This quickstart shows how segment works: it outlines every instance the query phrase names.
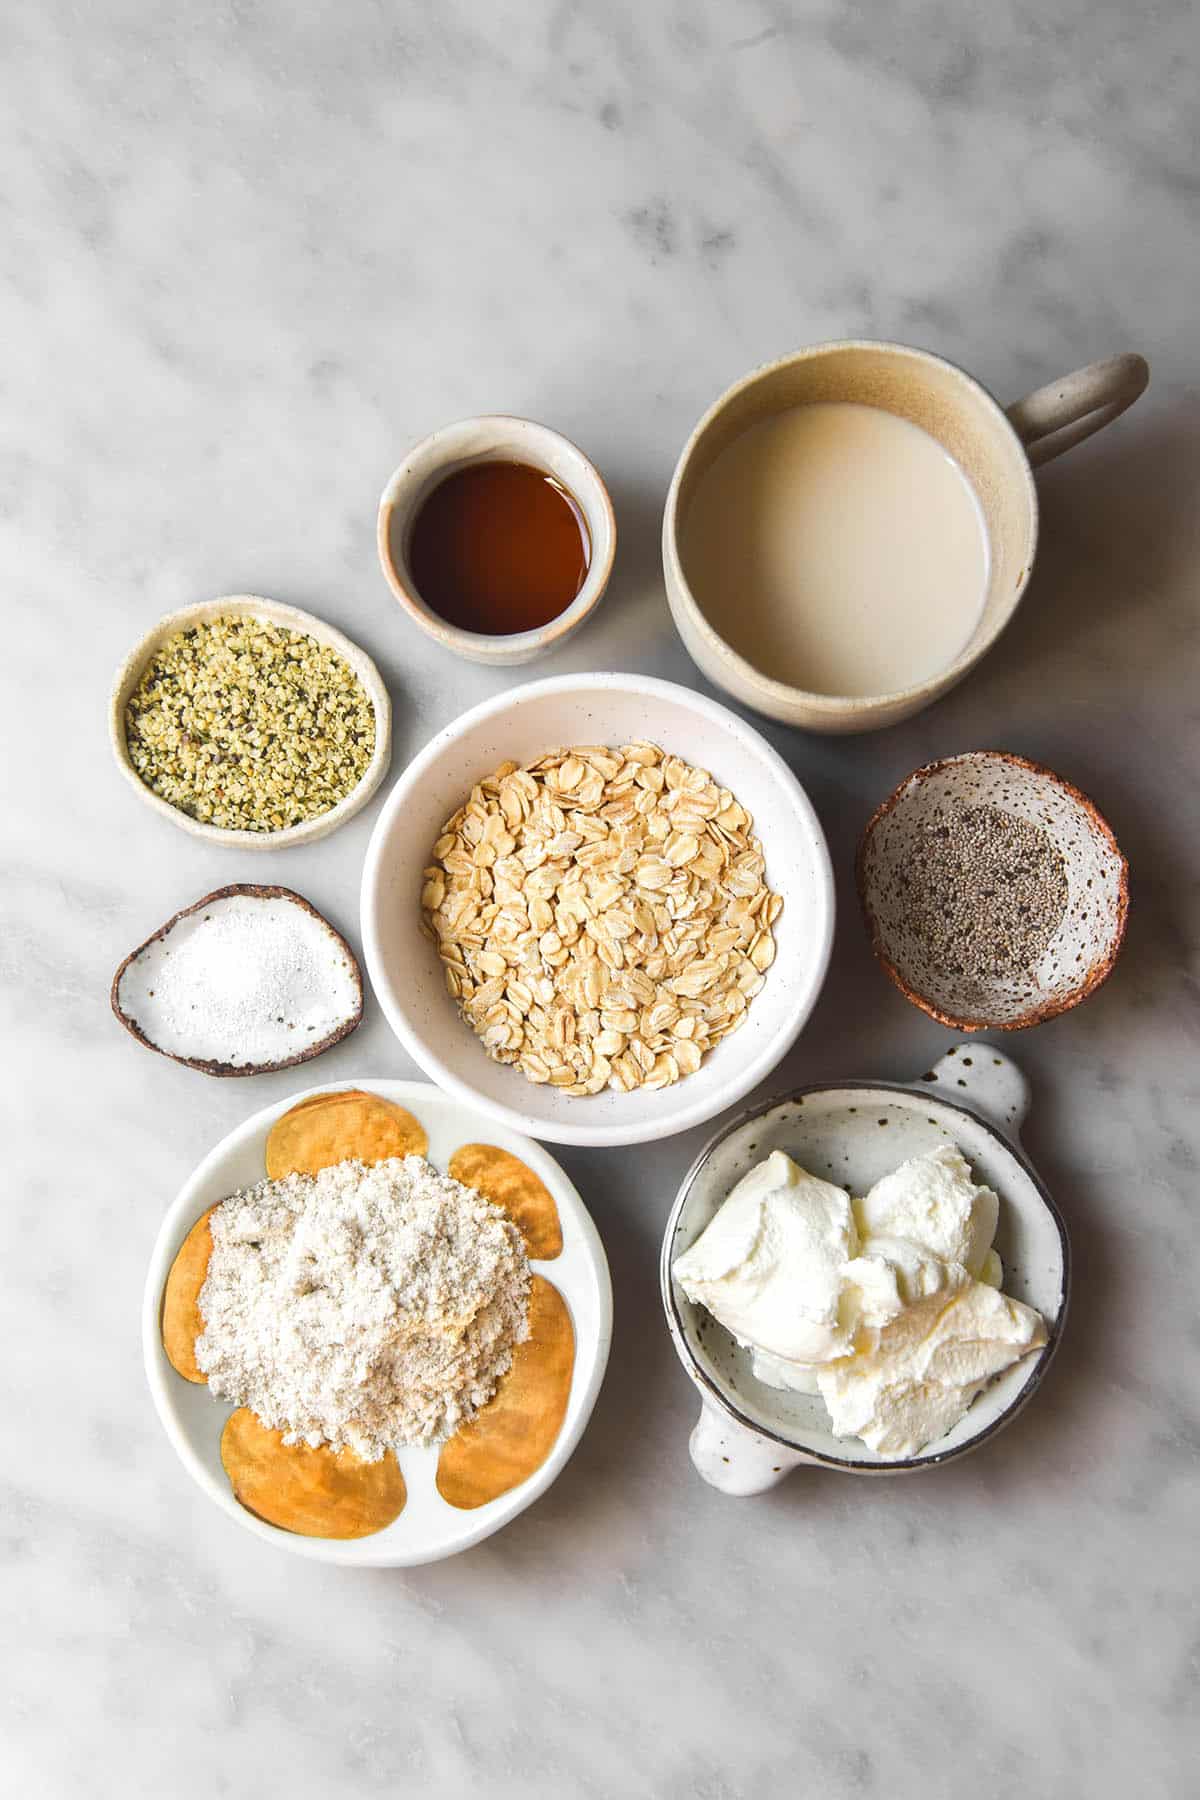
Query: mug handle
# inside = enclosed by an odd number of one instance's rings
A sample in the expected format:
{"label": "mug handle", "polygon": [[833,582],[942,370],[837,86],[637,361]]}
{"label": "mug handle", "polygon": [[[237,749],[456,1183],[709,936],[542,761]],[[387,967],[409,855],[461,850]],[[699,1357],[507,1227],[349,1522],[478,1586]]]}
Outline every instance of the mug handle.
{"label": "mug handle", "polygon": [[1116,419],[1145,391],[1149,381],[1149,365],[1142,356],[1129,352],[1094,363],[1035,390],[1008,408],[1006,414],[1024,445],[1031,465],[1038,466],[1069,450]]}

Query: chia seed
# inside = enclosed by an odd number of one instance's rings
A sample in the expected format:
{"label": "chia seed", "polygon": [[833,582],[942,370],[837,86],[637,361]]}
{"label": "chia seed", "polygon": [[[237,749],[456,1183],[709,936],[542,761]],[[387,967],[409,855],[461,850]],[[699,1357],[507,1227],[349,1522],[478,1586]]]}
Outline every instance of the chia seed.
{"label": "chia seed", "polygon": [[1067,909],[1068,887],[1063,857],[1043,828],[988,804],[935,811],[922,827],[900,882],[905,898],[907,932],[924,950],[929,966],[940,974],[977,982],[1029,978],[1054,939]]}

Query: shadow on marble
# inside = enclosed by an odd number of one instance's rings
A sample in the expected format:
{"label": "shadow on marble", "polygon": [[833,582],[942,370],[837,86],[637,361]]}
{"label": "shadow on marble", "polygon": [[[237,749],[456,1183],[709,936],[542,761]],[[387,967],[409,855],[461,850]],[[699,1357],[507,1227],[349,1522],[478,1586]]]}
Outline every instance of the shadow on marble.
{"label": "shadow on marble", "polygon": [[613,577],[609,592],[609,603],[613,611],[631,607],[648,593],[662,594],[661,527],[665,493],[654,490],[645,484],[619,480],[609,483],[617,523],[618,545]]}
{"label": "shadow on marble", "polygon": [[[1193,564],[1194,480],[1200,461],[1200,425],[1182,406],[1136,430],[1132,425],[1044,471],[1039,477],[1040,525],[1037,564],[1028,592],[1013,622],[982,666],[993,684],[1052,683],[1060,671],[1073,683],[1130,631],[1136,635],[1128,646],[1139,677],[1146,682],[1171,681],[1171,661],[1178,655],[1184,620],[1165,597],[1186,590],[1185,570]],[[1129,672],[1124,663],[1114,673]]]}

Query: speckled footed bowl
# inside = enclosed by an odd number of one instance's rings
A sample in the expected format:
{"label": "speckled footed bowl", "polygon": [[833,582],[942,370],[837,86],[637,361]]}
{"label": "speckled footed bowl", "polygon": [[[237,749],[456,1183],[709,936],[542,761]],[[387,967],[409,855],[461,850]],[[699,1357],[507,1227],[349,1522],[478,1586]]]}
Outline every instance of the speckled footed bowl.
{"label": "speckled footed bowl", "polygon": [[[1071,1008],[1094,992],[1112,971],[1123,943],[1128,905],[1128,866],[1107,823],[1088,796],[1049,769],[1012,753],[980,750],[935,762],[915,771],[878,808],[863,833],[856,864],[858,894],[874,952],[889,977],[907,998],[945,1026],[969,1032],[988,1028],[1014,1030],[1036,1025]],[[939,814],[958,807],[990,805],[1043,828],[1063,857],[1069,895],[1061,925],[1029,976],[979,978],[956,975],[932,963],[927,947],[914,931],[905,875],[919,836]]]}
{"label": "speckled footed bowl", "polygon": [[[802,1465],[821,1465],[855,1475],[881,1476],[935,1468],[978,1448],[1012,1420],[1039,1389],[1064,1329],[1070,1285],[1070,1253],[1065,1221],[1020,1147],[1019,1132],[1029,1104],[1028,1082],[1012,1060],[987,1044],[956,1046],[911,1085],[857,1081],[801,1089],[734,1118],[706,1145],[682,1183],[666,1225],[659,1267],[666,1319],[677,1352],[703,1403],[689,1444],[693,1464],[707,1483],[732,1496],[766,1491]],[[905,1160],[948,1143],[958,1147],[978,1179],[995,1188],[1001,1203],[995,1244],[1004,1266],[1004,1292],[1042,1312],[1049,1341],[989,1382],[951,1431],[908,1458],[885,1459],[857,1439],[835,1437],[820,1397],[767,1386],[754,1375],[751,1353],[675,1284],[673,1262],[697,1240],[738,1181],[773,1151],[782,1149],[815,1174],[860,1195]]]}

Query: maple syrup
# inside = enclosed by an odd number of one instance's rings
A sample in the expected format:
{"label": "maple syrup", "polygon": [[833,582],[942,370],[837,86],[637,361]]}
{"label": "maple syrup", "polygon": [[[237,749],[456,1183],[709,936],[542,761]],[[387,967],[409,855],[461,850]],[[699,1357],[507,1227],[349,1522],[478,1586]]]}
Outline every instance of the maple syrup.
{"label": "maple syrup", "polygon": [[461,467],[443,478],[423,500],[413,521],[404,558],[421,601],[446,622],[460,629],[486,635],[509,635],[534,630],[551,622],[569,607],[585,582],[590,558],[590,540],[583,512],[568,491],[544,471],[518,461],[488,460]]}

